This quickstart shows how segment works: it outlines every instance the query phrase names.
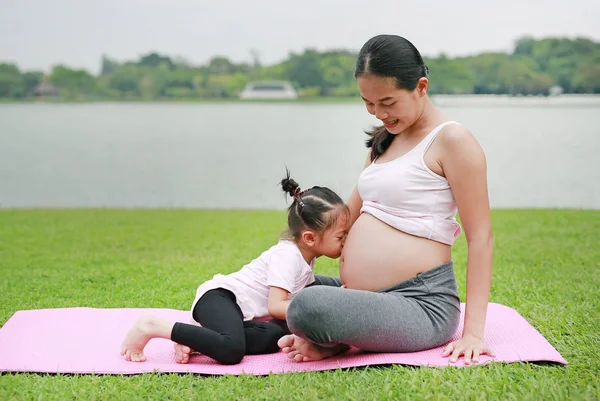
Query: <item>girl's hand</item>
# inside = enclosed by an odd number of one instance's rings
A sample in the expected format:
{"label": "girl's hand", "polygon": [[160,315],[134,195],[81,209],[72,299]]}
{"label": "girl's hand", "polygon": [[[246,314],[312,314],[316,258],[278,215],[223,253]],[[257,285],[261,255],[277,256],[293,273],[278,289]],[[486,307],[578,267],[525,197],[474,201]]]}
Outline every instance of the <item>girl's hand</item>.
{"label": "girl's hand", "polygon": [[480,339],[472,335],[466,334],[460,339],[452,342],[444,349],[443,354],[444,357],[451,355],[450,360],[451,363],[457,362],[458,358],[462,355],[464,355],[464,361],[465,365],[470,365],[472,360],[475,363],[478,363],[480,354],[486,354],[495,357],[495,352]]}

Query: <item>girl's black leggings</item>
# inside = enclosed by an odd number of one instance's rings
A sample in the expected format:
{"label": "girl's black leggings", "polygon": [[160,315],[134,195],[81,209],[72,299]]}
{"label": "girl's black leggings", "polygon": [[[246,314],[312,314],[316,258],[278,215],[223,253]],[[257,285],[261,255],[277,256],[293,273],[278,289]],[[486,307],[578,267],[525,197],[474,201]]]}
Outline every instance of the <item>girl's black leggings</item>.
{"label": "girl's black leggings", "polygon": [[193,350],[210,357],[223,364],[229,365],[240,363],[244,355],[267,354],[279,351],[277,341],[284,335],[289,333],[285,321],[273,320],[269,322],[252,321],[244,321],[242,312],[236,301],[236,297],[231,291],[221,288],[217,288],[204,294],[196,304],[193,311],[193,318],[203,327],[182,323],[175,323],[171,335],[171,340],[177,343],[188,346]]}

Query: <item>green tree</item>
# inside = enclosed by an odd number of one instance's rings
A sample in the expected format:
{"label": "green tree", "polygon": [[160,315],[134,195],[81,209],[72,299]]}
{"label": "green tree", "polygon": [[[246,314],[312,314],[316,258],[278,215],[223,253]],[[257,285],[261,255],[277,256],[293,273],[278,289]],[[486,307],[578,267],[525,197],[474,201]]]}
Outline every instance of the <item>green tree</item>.
{"label": "green tree", "polygon": [[140,88],[141,70],[135,64],[127,64],[119,67],[110,75],[108,83],[109,88],[116,90],[122,97],[130,95],[139,96],[140,92]]}
{"label": "green tree", "polygon": [[43,72],[32,71],[30,72],[23,72],[22,76],[24,87],[24,91],[27,96],[31,96],[34,95],[34,91],[36,87],[40,84],[44,75]]}
{"label": "green tree", "polygon": [[4,63],[0,65],[0,97],[17,98],[24,96],[25,92],[25,86],[24,81],[17,66],[13,64]]}
{"label": "green tree", "polygon": [[[206,65],[196,66],[181,58],[176,59],[153,52],[141,56],[138,61],[119,63],[105,55],[101,56],[101,73],[96,77],[86,71],[59,66],[52,69],[49,80],[69,98],[81,98],[91,95],[109,98],[140,98],[147,99],[193,97],[235,97],[250,80],[287,80],[293,83],[302,96],[358,96],[358,90],[353,74],[357,53],[345,50],[318,51],[306,48],[301,54],[290,53],[288,59],[273,65],[262,65],[257,51],[251,51],[252,63],[235,63],[223,56],[213,57]],[[600,43],[580,37],[574,39],[554,37],[537,40],[531,37],[522,37],[515,42],[514,50],[510,53],[484,53],[466,57],[450,58],[443,54],[425,59],[430,71],[430,93],[460,94],[464,93],[489,94],[546,94],[551,86],[558,85],[568,92],[600,93]],[[43,75],[40,71],[21,72],[15,64],[0,64],[0,97],[17,98],[32,95]]]}
{"label": "green tree", "polygon": [[146,55],[142,56],[137,64],[140,66],[146,67],[155,68],[162,64],[166,64],[169,70],[175,69],[175,65],[173,61],[168,57],[159,55],[158,53],[153,52]]}
{"label": "green tree", "polygon": [[283,62],[284,63],[276,64],[271,66],[267,66],[260,68],[257,75],[256,74],[256,79],[261,80],[287,80],[289,76],[288,73],[289,63]]}
{"label": "green tree", "polygon": [[430,93],[435,94],[459,94],[472,93],[476,82],[474,72],[470,70],[466,64],[464,59],[459,59],[451,60],[444,53],[437,58],[429,59],[425,60],[430,72],[429,76],[430,80]]}
{"label": "green tree", "polygon": [[511,62],[507,54],[501,53],[484,53],[482,54],[465,59],[465,66],[471,71],[474,80],[473,93],[478,94],[492,94],[507,93],[507,87],[506,82],[501,79],[500,74],[503,69]]}
{"label": "green tree", "polygon": [[119,64],[117,61],[111,59],[107,56],[104,54],[102,54],[101,59],[101,75],[108,75],[112,73],[118,68]]}
{"label": "green tree", "polygon": [[319,64],[319,55],[317,51],[309,49],[302,54],[298,55],[292,53],[289,58],[288,79],[297,84],[300,88],[311,87],[323,87],[325,83],[322,70]]}
{"label": "green tree", "polygon": [[573,84],[574,88],[579,92],[588,93],[600,93],[600,61],[595,61],[590,60],[590,61],[582,64],[578,69],[576,76],[574,77]]}
{"label": "green tree", "polygon": [[354,77],[354,67],[356,60],[356,54],[343,50],[337,50],[321,53],[319,56],[318,67],[323,81],[322,88],[318,91],[323,95],[331,95],[340,96],[357,95],[356,85]]}
{"label": "green tree", "polygon": [[234,63],[233,63],[227,58],[222,56],[218,56],[211,59],[208,65],[208,73],[216,75],[230,75],[236,73],[237,69]]}
{"label": "green tree", "polygon": [[84,70],[76,70],[62,65],[58,65],[53,68],[49,78],[50,82],[57,87],[63,90],[68,98],[74,98],[81,97],[87,94],[90,94],[95,85],[95,78],[88,72]]}
{"label": "green tree", "polygon": [[525,36],[517,40],[515,44],[515,48],[513,53],[517,55],[522,55],[531,56],[533,53],[533,49],[536,41],[533,37],[529,36]]}

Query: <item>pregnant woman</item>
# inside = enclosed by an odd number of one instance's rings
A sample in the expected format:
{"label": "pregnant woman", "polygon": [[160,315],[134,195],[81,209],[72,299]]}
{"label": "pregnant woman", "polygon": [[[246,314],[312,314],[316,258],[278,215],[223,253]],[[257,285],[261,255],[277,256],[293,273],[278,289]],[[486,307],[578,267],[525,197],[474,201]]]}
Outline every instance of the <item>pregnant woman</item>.
{"label": "pregnant woman", "polygon": [[[287,321],[292,334],[281,338],[278,344],[289,357],[299,361],[319,360],[344,351],[350,346],[373,352],[413,352],[447,345],[442,353],[454,363],[463,355],[465,363],[477,362],[480,354],[494,352],[482,341],[491,281],[493,243],[487,186],[485,155],[479,144],[466,128],[451,120],[435,107],[428,96],[428,71],[418,50],[407,40],[399,36],[381,35],[371,39],[362,47],[357,60],[355,74],[360,92],[368,111],[383,123],[371,132],[367,145],[369,152],[364,169],[348,202],[352,225],[346,240],[340,262],[340,279],[317,275],[315,285],[300,291],[288,308]],[[460,318],[460,304],[450,248],[462,230],[455,218],[458,211],[468,244],[465,321],[461,339],[450,342],[458,327]]]}

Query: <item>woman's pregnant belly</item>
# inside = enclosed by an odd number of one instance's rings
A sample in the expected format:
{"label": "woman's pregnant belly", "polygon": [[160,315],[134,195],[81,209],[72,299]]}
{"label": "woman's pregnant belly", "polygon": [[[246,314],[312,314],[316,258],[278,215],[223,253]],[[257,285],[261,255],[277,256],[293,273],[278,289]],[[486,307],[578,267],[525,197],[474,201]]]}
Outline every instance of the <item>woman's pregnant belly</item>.
{"label": "woman's pregnant belly", "polygon": [[340,277],[346,288],[374,291],[378,291],[414,277],[418,273],[423,272],[451,260],[451,247],[435,241],[410,235],[395,229],[366,213],[362,213],[351,228],[346,240],[340,260]]}

